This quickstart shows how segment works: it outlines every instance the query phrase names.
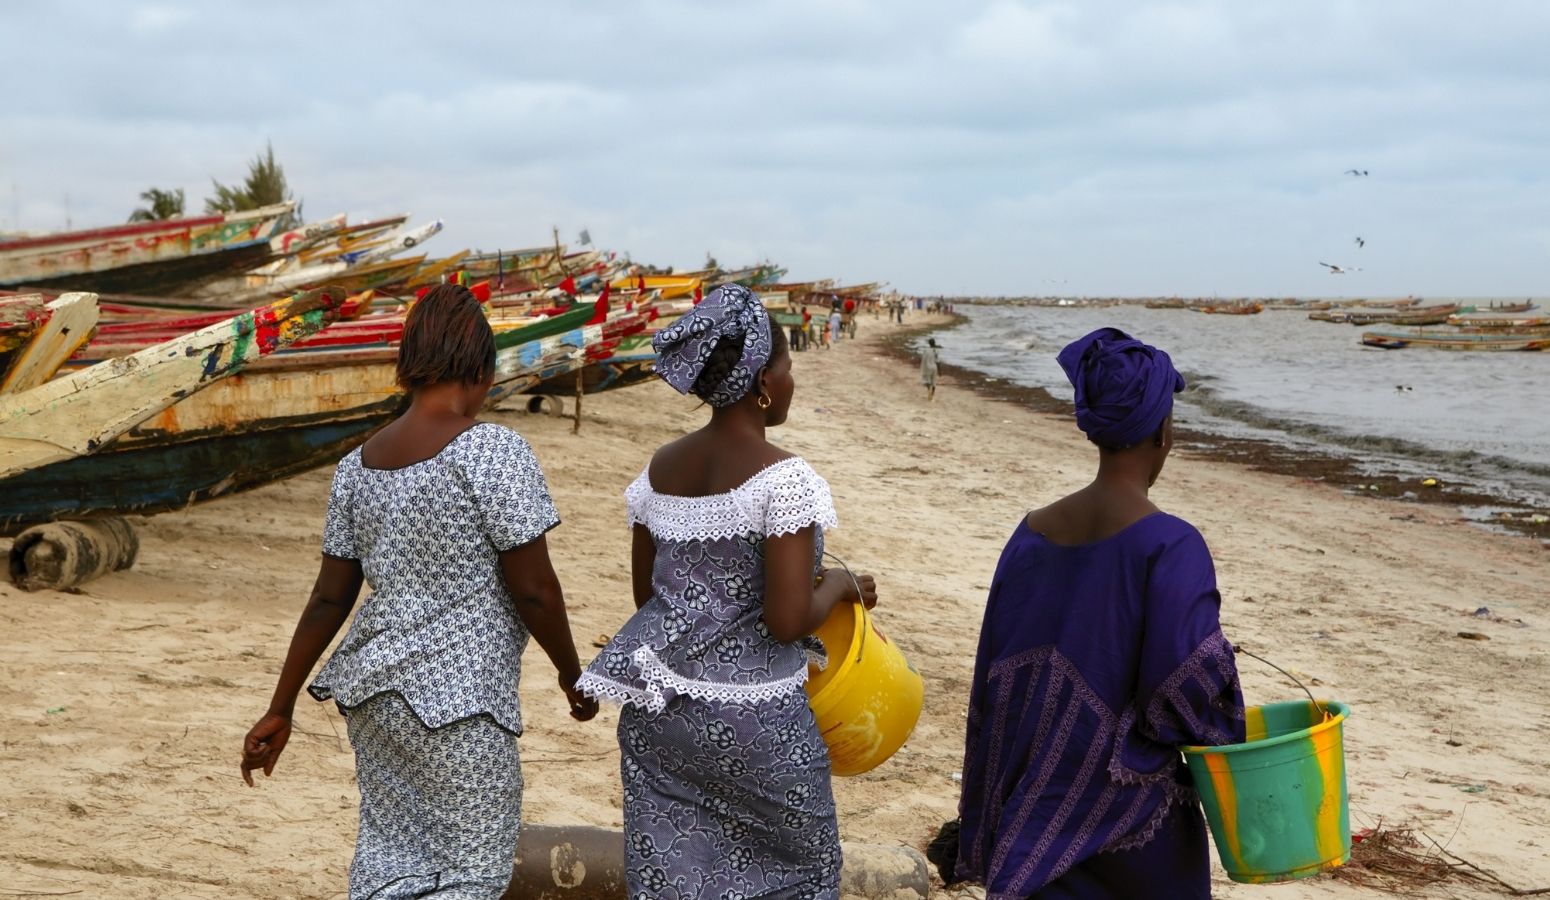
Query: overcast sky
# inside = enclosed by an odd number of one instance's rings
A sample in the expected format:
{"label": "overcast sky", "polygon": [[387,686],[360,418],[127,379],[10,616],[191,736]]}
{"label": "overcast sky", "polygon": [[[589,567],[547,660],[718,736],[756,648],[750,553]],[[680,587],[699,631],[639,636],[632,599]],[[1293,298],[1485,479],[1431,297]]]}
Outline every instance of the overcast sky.
{"label": "overcast sky", "polygon": [[[0,111],[0,230],[83,227],[123,221],[146,186],[185,187],[197,213],[214,177],[234,182],[268,139],[311,218],[347,210],[354,218],[403,211],[447,221],[432,250],[529,246],[588,228],[599,244],[657,264],[698,267],[708,250],[729,267],[768,257],[790,267],[792,279],[886,280],[903,291],[1006,294],[1550,294],[1550,2],[1468,4],[1390,0],[1334,2],[861,2],[281,3],[6,2],[0,5],[0,47],[8,90]],[[1365,269],[1332,278],[1320,260]]]}

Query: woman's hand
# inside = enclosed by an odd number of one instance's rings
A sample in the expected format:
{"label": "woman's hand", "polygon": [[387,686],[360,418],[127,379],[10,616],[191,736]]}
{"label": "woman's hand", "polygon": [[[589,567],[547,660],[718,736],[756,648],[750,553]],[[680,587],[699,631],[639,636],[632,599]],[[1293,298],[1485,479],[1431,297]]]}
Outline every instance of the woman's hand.
{"label": "woman's hand", "polygon": [[577,690],[575,685],[577,678],[567,679],[563,674],[560,678],[560,685],[567,697],[570,707],[570,715],[578,721],[583,722],[590,720],[597,714],[599,707],[596,699]]}
{"label": "woman's hand", "polygon": [[877,602],[875,579],[870,575],[863,574],[854,578],[843,568],[837,569],[826,569],[821,573],[822,581],[827,582],[833,579],[843,586],[842,602],[861,602],[867,610],[874,609]]}
{"label": "woman's hand", "polygon": [[262,769],[265,776],[271,776],[278,759],[287,743],[292,729],[291,716],[270,712],[265,714],[249,731],[244,740],[241,766],[242,776],[247,785],[251,787],[255,785],[252,775],[253,770]]}

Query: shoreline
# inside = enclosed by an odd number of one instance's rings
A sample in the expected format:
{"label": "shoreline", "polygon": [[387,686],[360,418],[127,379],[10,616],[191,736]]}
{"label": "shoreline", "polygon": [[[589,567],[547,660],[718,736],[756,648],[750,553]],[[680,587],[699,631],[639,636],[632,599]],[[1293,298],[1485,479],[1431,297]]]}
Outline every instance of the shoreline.
{"label": "shoreline", "polygon": [[[1192,457],[1241,465],[1252,470],[1339,486],[1354,498],[1391,500],[1399,502],[1452,507],[1461,518],[1485,530],[1539,539],[1550,551],[1550,508],[1501,497],[1466,484],[1449,483],[1439,487],[1427,487],[1417,477],[1362,470],[1363,460],[1334,449],[1303,449],[1268,439],[1227,436],[1183,425],[1175,425],[1176,452]],[[981,396],[1070,421],[1071,402],[1054,396],[1042,387],[1025,386],[960,365],[945,362],[940,365],[940,373]],[[956,313],[946,325],[903,325],[882,340],[889,353],[901,361],[918,366],[919,354],[911,347],[916,339],[929,333],[959,327],[969,318]],[[1470,518],[1464,511],[1469,508],[1509,511],[1511,517]],[[1546,515],[1546,521],[1534,522],[1528,517]]]}
{"label": "shoreline", "polygon": [[[134,523],[142,542],[138,564],[67,593],[0,588],[0,613],[12,638],[0,663],[0,871],[11,890],[146,900],[168,896],[275,899],[340,895],[353,844],[357,800],[345,723],[332,704],[298,702],[294,734],[274,776],[247,790],[236,772],[241,736],[267,705],[287,642],[314,578],[331,470],[324,467],[278,484]],[[1345,730],[1353,827],[1412,825],[1520,884],[1550,884],[1550,767],[1538,747],[1549,735],[1550,602],[1544,587],[1544,552],[1522,540],[1467,527],[1435,507],[1352,501],[1334,487],[1180,454],[1153,490],[1159,505],[1200,528],[1216,561],[1228,636],[1355,711]],[[928,405],[914,365],[902,366],[864,319],[859,340],[793,355],[797,391],[790,422],[770,435],[829,480],[841,521],[828,546],[857,569],[878,576],[877,622],[926,680],[925,709],[905,749],[873,773],[834,780],[843,840],[920,849],[956,811],[965,709],[986,592],[1004,543],[1028,508],[1077,489],[1090,477],[1093,449],[1068,421],[979,396],[970,386],[946,381]],[[567,417],[501,411],[487,418],[521,431],[541,462],[564,523],[548,537],[583,660],[633,613],[622,493],[658,446],[704,424],[705,410],[656,381],[586,398],[580,435]],[[614,708],[585,725],[572,722],[546,657],[530,644],[521,678],[525,822],[619,827],[621,805]],[[1390,895],[1323,877],[1279,888],[1279,897],[1376,900]],[[1297,689],[1268,668],[1245,661],[1239,670],[1250,703],[1290,698]],[[1252,900],[1265,889],[1230,884],[1213,861],[1215,895]],[[1416,894],[1438,898],[1497,896],[1461,883]],[[937,893],[938,897],[983,897],[975,888]],[[946,317],[919,317],[908,326],[939,327]]]}

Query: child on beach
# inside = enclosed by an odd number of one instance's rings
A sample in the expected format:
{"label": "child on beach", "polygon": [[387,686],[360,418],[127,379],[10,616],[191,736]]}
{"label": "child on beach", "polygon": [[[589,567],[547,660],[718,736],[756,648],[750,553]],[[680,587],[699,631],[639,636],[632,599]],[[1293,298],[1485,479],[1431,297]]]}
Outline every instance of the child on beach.
{"label": "child on beach", "polygon": [[1167,354],[1108,327],[1066,346],[1057,358],[1074,386],[1077,423],[1098,448],[1098,474],[1088,487],[1026,515],[1006,545],[990,588],[969,700],[956,876],[984,884],[991,897],[1090,898],[1210,898],[1209,860],[1202,811],[1177,746],[1242,742],[1245,734],[1244,709],[1233,653],[1218,624],[1219,600],[1210,552],[1196,528],[1159,510],[1147,497],[1172,448],[1172,395],[1185,386]]}
{"label": "child on beach", "polygon": [[713,407],[708,425],[661,448],[625,494],[633,532],[633,587],[637,612],[590,665],[577,687],[591,696],[624,704],[619,723],[628,895],[683,900],[731,897],[837,898],[841,857],[828,754],[804,693],[808,659],[802,643],[840,602],[876,602],[872,578],[826,577],[820,568],[824,531],[837,523],[828,485],[807,463],[766,441],[766,429],[784,423],[794,394],[790,354],[755,294],[728,284],[654,339],[660,376],[676,389]]}
{"label": "child on beach", "polygon": [[938,346],[934,338],[928,338],[928,346],[922,350],[921,359],[921,380],[927,391],[927,400],[933,402],[939,366]]}
{"label": "child on beach", "polygon": [[574,718],[584,721],[596,714],[596,702],[574,688],[580,672],[560,587],[546,550],[545,533],[560,523],[541,470],[526,442],[512,430],[476,421],[496,370],[494,336],[477,299],[464,287],[448,284],[433,289],[407,316],[397,363],[398,382],[412,393],[408,411],[338,463],[330,493],[319,576],[293,637],[269,710],[245,737],[240,771],[250,787],[254,769],[271,775],[291,733],[292,712],[303,682],[350,613],[364,580],[372,589],[348,633],[308,690],[318,700],[334,699],[344,714],[356,759],[360,806],[359,833],[349,876],[349,898],[446,895],[498,899],[512,877],[523,786],[516,741],[522,730],[517,690],[522,652],[531,633],[556,667]]}

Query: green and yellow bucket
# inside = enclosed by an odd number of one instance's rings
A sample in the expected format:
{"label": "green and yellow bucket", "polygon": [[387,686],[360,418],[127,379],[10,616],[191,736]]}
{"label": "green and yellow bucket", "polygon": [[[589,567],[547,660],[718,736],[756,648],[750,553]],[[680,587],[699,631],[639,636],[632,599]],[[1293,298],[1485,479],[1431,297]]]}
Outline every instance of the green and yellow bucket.
{"label": "green and yellow bucket", "polygon": [[822,670],[811,664],[806,689],[820,732],[828,747],[833,775],[848,776],[862,774],[882,764],[903,746],[919,718],[923,704],[923,680],[893,643],[874,624],[870,615],[861,602],[839,603],[815,635],[825,646],[829,664]]}
{"label": "green and yellow bucket", "polygon": [[1339,702],[1289,701],[1247,708],[1245,743],[1211,747],[1191,746],[1182,748],[1203,805],[1223,865],[1232,881],[1244,883],[1274,883],[1304,878],[1341,865],[1349,860],[1351,845],[1343,747],[1343,724],[1351,710]]}

